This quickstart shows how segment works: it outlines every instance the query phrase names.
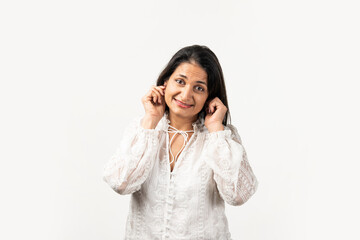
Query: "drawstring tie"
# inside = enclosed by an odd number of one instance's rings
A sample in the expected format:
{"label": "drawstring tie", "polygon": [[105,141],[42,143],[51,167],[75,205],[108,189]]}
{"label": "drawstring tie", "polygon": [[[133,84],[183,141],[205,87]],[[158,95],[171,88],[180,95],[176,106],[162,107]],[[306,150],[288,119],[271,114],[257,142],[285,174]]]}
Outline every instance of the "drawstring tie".
{"label": "drawstring tie", "polygon": [[[168,129],[167,132],[171,133],[175,133],[172,137],[170,141],[170,153],[172,157],[172,162],[171,160],[170,164],[174,162],[175,159],[177,159],[178,156],[181,152],[185,146],[188,141],[188,132],[194,132],[194,130],[190,130],[186,131],[179,130],[174,127],[170,125],[168,127],[172,129]],[[184,142],[182,147],[178,153],[174,159],[174,157],[172,152],[171,149],[171,144],[173,139],[177,133],[181,134],[184,138]]]}

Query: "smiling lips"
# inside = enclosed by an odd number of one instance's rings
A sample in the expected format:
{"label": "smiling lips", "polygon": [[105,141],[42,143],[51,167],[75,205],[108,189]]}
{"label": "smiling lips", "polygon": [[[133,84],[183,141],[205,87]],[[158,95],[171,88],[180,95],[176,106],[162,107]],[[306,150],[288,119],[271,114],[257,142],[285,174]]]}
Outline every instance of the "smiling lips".
{"label": "smiling lips", "polygon": [[189,108],[193,106],[192,105],[186,104],[174,98],[174,99],[178,106],[185,108]]}

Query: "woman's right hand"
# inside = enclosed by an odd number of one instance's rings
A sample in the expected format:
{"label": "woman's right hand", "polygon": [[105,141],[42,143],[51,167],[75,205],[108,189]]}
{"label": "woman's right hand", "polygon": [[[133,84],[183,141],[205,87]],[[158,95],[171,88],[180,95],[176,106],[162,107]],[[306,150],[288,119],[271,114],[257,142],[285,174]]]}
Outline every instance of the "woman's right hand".
{"label": "woman's right hand", "polygon": [[146,93],[146,95],[142,97],[142,101],[145,111],[145,116],[143,119],[142,123],[143,127],[148,128],[155,128],[158,122],[160,121],[164,114],[165,110],[165,101],[164,97],[165,91],[166,86],[152,86],[150,90]]}

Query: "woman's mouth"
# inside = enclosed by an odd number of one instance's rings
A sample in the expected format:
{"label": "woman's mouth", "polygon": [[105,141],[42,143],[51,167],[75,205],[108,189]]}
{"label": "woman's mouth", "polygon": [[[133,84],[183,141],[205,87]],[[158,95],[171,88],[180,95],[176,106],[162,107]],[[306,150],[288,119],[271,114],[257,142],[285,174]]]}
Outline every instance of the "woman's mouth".
{"label": "woman's mouth", "polygon": [[174,98],[175,101],[177,105],[183,108],[189,108],[193,106],[193,105],[186,104]]}

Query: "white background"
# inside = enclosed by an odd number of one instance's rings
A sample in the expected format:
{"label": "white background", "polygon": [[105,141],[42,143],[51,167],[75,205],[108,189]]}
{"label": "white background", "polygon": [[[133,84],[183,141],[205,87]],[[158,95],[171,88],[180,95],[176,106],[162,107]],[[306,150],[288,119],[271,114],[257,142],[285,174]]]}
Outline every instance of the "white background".
{"label": "white background", "polygon": [[217,55],[224,70],[233,125],[238,128],[251,165],[259,181],[258,191],[247,203],[239,207],[227,206],[227,214],[233,239],[250,240],[359,239],[359,140],[359,68],[360,64],[359,5],[356,1],[284,0],[194,1],[94,1],[19,1],[13,0],[0,2],[0,99],[1,197],[0,201],[1,239],[72,240],[114,240],[123,238],[130,197],[116,194],[102,179],[102,168],[119,143],[125,126],[135,116],[143,112],[141,99],[174,53],[182,47],[194,44],[208,45]]}

